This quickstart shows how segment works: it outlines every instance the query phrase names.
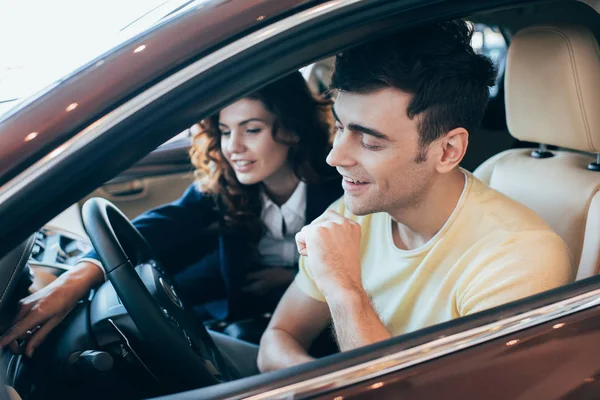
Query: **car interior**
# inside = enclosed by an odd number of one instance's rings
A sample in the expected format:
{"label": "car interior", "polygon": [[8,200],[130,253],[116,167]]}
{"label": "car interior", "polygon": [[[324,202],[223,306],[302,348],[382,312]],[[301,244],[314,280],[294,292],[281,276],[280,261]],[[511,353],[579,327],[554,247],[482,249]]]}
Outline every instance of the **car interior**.
{"label": "car interior", "polygon": [[[469,149],[462,166],[488,185],[535,210],[568,244],[574,267],[573,278],[579,280],[599,274],[600,264],[600,115],[597,110],[600,105],[600,1],[544,1],[464,17],[474,26],[473,46],[476,50],[491,57],[499,69],[497,85],[490,90],[490,100],[481,129],[470,135]],[[4,352],[2,359],[6,367],[6,383],[23,399],[79,397],[84,393],[105,398],[107,387],[120,387],[118,398],[145,398],[169,393],[155,375],[155,367],[168,374],[168,366],[158,366],[135,352],[111,319],[123,317],[111,309],[124,303],[111,286],[104,285],[80,303],[47,340],[32,360]],[[130,220],[147,210],[177,199],[195,179],[188,153],[192,138],[199,128],[193,126],[181,133],[173,132],[173,138],[51,220],[29,239],[0,261],[0,285],[11,306],[0,309],[2,332],[6,329],[19,299],[51,282],[74,265],[92,246],[83,222],[82,206],[92,198],[107,199]],[[242,321],[208,321],[205,326],[236,338],[257,343],[270,318],[269,314]],[[300,69],[315,94],[328,95],[329,77],[334,64],[332,56]],[[331,336],[327,330],[315,344],[312,353],[324,357],[338,351]],[[96,201],[94,212],[112,212],[110,206]],[[149,269],[137,272],[146,275],[148,286],[158,279]],[[206,378],[205,385],[215,383]]]}

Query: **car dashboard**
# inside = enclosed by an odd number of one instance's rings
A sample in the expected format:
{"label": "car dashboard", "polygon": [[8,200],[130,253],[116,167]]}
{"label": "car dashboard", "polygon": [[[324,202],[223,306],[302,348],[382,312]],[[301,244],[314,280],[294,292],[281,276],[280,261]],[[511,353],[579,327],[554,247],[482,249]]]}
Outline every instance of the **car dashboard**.
{"label": "car dashboard", "polygon": [[44,227],[35,233],[35,240],[32,252],[29,261],[29,265],[33,280],[30,291],[33,292],[38,290],[50,283],[60,275],[76,265],[85,254],[92,249],[89,240],[79,237],[67,231],[51,227]]}
{"label": "car dashboard", "polygon": [[[90,293],[89,297],[80,301],[75,308],[67,317],[46,339],[32,359],[5,351],[1,357],[1,364],[6,376],[6,383],[17,391],[23,399],[52,398],[56,395],[65,398],[80,398],[83,393],[90,398],[105,398],[109,387],[119,387],[121,392],[115,398],[145,397],[160,394],[157,390],[148,387],[148,372],[135,353],[128,348],[128,339],[123,340],[119,335],[127,334],[136,328],[123,329],[131,325],[131,321],[111,286],[108,282]],[[16,314],[19,300],[47,286],[61,275],[75,266],[92,248],[81,222],[78,205],[74,205],[35,232],[33,247],[27,264],[18,278],[19,282],[11,296],[11,314]],[[106,323],[108,312],[120,329],[110,330]],[[101,292],[103,294],[93,301],[94,297]]]}

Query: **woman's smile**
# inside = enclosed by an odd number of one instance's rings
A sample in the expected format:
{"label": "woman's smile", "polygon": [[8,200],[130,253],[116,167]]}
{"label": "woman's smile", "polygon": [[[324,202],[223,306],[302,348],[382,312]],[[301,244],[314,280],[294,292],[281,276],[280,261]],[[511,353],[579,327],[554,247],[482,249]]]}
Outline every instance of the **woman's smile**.
{"label": "woman's smile", "polygon": [[242,173],[251,171],[254,167],[256,163],[256,161],[246,160],[234,160],[236,161],[231,161],[231,163],[235,171],[238,172]]}
{"label": "woman's smile", "polygon": [[[284,168],[288,163],[289,146],[276,140],[275,136],[285,137],[286,133],[280,126],[278,131],[276,127],[276,116],[266,108],[261,101],[249,98],[244,98],[224,108],[219,115],[219,128],[221,132],[221,148],[227,161],[234,171],[238,180],[241,184],[248,185],[263,183],[281,175],[281,170],[289,170],[289,175],[293,174],[291,168]],[[281,176],[287,180],[291,176]]]}

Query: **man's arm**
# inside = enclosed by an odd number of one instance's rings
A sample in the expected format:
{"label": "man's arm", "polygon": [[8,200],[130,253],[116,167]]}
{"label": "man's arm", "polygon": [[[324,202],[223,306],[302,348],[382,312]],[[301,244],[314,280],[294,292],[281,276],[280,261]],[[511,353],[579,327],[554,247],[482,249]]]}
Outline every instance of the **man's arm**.
{"label": "man's arm", "polygon": [[331,313],[335,329],[336,338],[341,351],[347,351],[391,338],[391,335],[384,326],[365,291],[361,288],[356,290],[348,291],[342,291],[334,295],[326,297]]}
{"label": "man's arm", "polygon": [[322,332],[331,320],[327,304],[314,299],[307,295],[293,282],[288,289],[279,303],[269,324],[261,339],[258,360],[258,366],[261,372],[266,372],[304,363],[314,360],[307,352],[314,339]]}
{"label": "man's arm", "polygon": [[361,229],[359,224],[330,209],[295,236],[299,252],[304,258],[300,261],[308,261],[312,278],[301,280],[315,296],[320,295],[328,305],[331,313],[339,346],[342,352],[390,338],[391,334],[385,328],[362,285],[360,259]]}

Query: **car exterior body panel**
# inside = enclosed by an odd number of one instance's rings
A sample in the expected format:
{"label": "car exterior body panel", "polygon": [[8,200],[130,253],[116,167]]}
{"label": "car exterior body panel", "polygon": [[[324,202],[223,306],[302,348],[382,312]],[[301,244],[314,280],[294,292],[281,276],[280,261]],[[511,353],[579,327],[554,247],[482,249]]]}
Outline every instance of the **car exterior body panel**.
{"label": "car exterior body panel", "polygon": [[[240,35],[248,33],[274,21],[291,12],[319,2],[303,0],[267,0],[227,1],[217,0],[208,2],[199,2],[198,6],[132,39],[94,60],[60,82],[54,84],[0,118],[0,140],[4,143],[0,147],[0,185],[40,158],[45,152],[58,146],[66,141],[91,122],[138,93],[152,83],[190,63],[208,52]],[[102,90],[97,90],[100,83]]]}
{"label": "car exterior body panel", "polygon": [[[595,382],[600,378],[600,350],[594,345],[600,338],[600,279],[594,277],[535,296],[453,321],[391,339],[388,343],[379,343],[333,356],[329,363],[319,360],[309,365],[297,367],[295,371],[278,371],[261,377],[265,382],[239,381],[160,398],[166,400],[203,398],[220,399],[278,399],[282,398],[357,399],[420,399],[439,398],[462,399],[469,398],[503,399],[512,398],[535,399],[593,399],[600,388]],[[277,377],[277,387],[273,383],[273,377]]]}
{"label": "car exterior body panel", "polygon": [[[597,309],[591,309],[563,319],[557,320],[465,350],[431,361],[423,363],[401,372],[392,373],[380,379],[373,379],[333,393],[345,399],[425,399],[436,398],[467,399],[483,398],[492,400],[499,399],[574,399],[597,398],[600,388],[598,382],[600,371],[598,343],[600,339],[600,323]],[[332,398],[328,395],[319,398]]]}

